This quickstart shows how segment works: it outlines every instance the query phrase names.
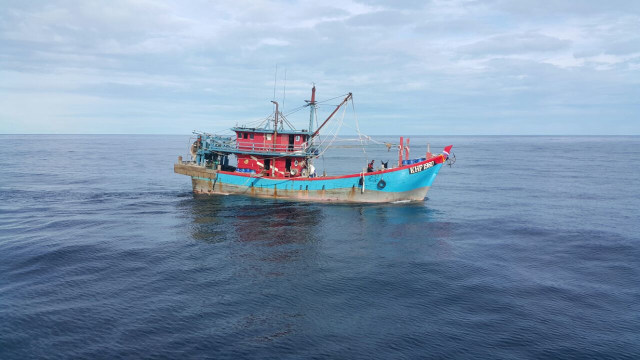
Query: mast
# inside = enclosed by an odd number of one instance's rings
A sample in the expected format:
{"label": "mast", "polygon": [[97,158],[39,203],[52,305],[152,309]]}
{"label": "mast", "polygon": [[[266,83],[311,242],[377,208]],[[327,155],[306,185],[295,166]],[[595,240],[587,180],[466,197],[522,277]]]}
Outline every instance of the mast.
{"label": "mast", "polygon": [[[312,93],[310,102],[308,101],[310,109],[310,115],[308,131],[309,135],[307,138],[307,148],[310,149],[313,144],[313,138],[311,134],[313,130],[313,121],[317,106],[315,99],[315,93],[316,89],[314,84],[312,88]],[[306,159],[308,175],[306,176],[311,176],[310,171],[313,161],[313,156],[308,153]]]}
{"label": "mast", "polygon": [[316,89],[314,84],[312,88],[312,94],[310,102],[309,100],[310,114],[310,118],[308,130],[310,134],[313,130],[313,124],[315,109],[316,109],[315,94]]}

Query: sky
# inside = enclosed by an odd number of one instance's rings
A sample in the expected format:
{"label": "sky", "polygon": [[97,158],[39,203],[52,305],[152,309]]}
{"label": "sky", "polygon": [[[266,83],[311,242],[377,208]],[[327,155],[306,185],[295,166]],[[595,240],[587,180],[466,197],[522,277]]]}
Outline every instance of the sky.
{"label": "sky", "polygon": [[[362,1],[346,0],[296,1],[112,0],[108,1],[0,0],[0,133],[125,134],[190,134],[192,130],[212,132],[261,119],[273,112],[274,93],[286,113],[309,100],[312,83],[316,85],[318,100],[327,99],[353,92],[354,103],[345,116],[344,134],[353,133],[356,117],[362,132],[371,135],[640,135],[640,1],[608,0],[430,0]],[[299,128],[307,128],[308,113],[305,109],[288,117]],[[331,111],[328,105],[318,109],[321,118]]]}

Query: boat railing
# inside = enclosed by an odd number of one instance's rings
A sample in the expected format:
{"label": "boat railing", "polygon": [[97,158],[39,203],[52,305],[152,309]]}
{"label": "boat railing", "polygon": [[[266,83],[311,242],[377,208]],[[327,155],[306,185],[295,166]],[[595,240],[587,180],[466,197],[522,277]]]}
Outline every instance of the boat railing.
{"label": "boat railing", "polygon": [[307,146],[307,143],[297,144],[271,144],[267,143],[265,144],[245,142],[239,142],[231,147],[236,150],[246,152],[259,152],[280,153],[303,154],[313,154],[317,152],[317,147],[312,145],[313,146]]}
{"label": "boat railing", "polygon": [[246,143],[243,142],[235,143],[212,141],[209,137],[203,141],[202,151],[221,152],[232,152],[236,151],[241,152],[270,153],[274,153],[298,155],[317,155],[318,149],[316,145],[307,146],[307,143],[297,144],[272,144]]}
{"label": "boat railing", "polygon": [[305,152],[306,148],[307,147],[300,145],[276,144],[277,145],[269,144],[246,144],[240,143],[236,145],[236,149],[242,151],[270,152],[287,153],[294,153]]}

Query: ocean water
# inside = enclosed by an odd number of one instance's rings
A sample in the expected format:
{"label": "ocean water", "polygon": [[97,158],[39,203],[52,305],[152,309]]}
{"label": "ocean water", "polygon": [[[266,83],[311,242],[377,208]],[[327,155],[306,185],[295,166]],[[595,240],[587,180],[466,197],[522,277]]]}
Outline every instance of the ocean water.
{"label": "ocean water", "polygon": [[[640,359],[640,137],[412,137],[412,154],[424,154],[427,141],[435,152],[452,143],[458,162],[442,169],[424,202],[380,205],[333,205],[256,199],[234,196],[192,196],[189,177],[173,174],[172,165],[178,155],[186,153],[189,136],[4,136],[0,136],[0,359],[55,358],[157,358],[400,359],[404,358],[501,359]],[[368,158],[393,161],[397,155],[383,147],[353,148],[340,143],[315,164],[330,174],[360,171]]]}

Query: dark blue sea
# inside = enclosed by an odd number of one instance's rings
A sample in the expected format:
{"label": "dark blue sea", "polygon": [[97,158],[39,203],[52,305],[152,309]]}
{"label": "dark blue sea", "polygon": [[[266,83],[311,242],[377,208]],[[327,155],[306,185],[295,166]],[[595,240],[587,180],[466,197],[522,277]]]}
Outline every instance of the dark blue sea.
{"label": "dark blue sea", "polygon": [[[187,151],[189,136],[1,135],[0,140],[0,359],[139,359],[304,359],[640,359],[640,137],[411,137],[411,152],[419,158],[430,142],[433,153],[452,143],[457,161],[452,167],[443,167],[424,202],[380,205],[339,205],[289,202],[230,196],[192,196],[190,178],[173,173],[173,162]],[[360,149],[338,143],[315,163],[329,174],[359,172],[369,158],[392,161],[398,157],[383,146]],[[377,137],[377,141],[397,141],[396,137]]]}

